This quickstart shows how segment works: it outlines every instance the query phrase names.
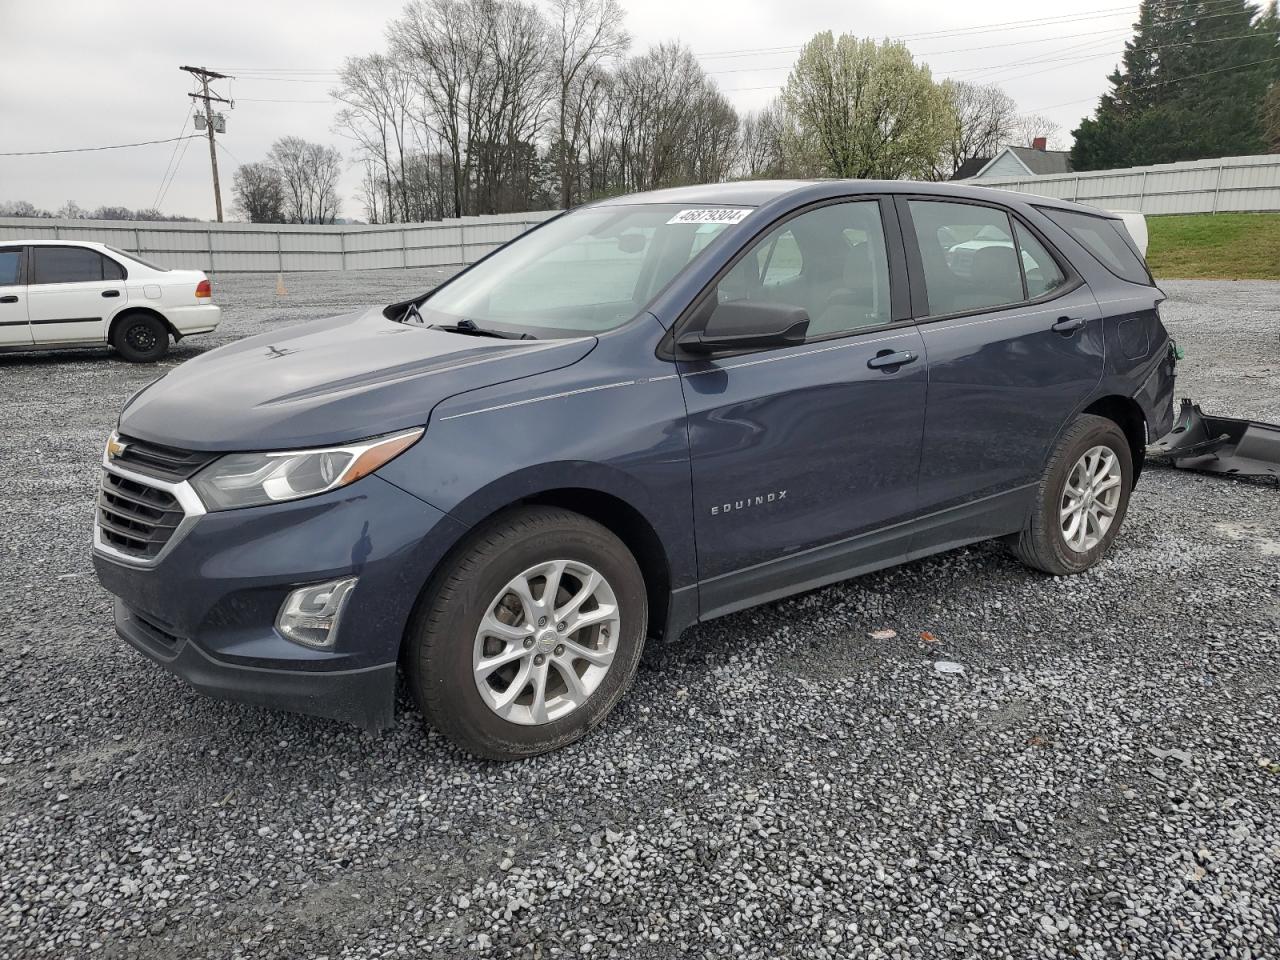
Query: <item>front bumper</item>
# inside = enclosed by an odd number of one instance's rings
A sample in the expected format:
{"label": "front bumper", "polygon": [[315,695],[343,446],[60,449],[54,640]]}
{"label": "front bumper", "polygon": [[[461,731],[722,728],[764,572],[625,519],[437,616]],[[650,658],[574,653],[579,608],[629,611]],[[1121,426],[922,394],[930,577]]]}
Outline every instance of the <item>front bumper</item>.
{"label": "front bumper", "polygon": [[170,634],[116,598],[114,612],[117,633],[134,648],[205,695],[218,699],[237,701],[348,722],[374,733],[394,727],[395,662],[352,670],[308,671],[259,667],[226,662],[208,654],[196,642]]}
{"label": "front bumper", "polygon": [[[202,514],[185,527],[154,563],[145,566],[96,547],[92,559],[101,585],[116,597],[117,633],[142,653],[209,695],[349,721],[374,731],[392,723],[396,664],[404,631],[424,582],[464,529],[455,520],[374,474],[329,494],[267,506]],[[359,579],[342,613],[332,649],[311,649],[287,640],[274,629],[276,613],[291,589],[348,575]]]}

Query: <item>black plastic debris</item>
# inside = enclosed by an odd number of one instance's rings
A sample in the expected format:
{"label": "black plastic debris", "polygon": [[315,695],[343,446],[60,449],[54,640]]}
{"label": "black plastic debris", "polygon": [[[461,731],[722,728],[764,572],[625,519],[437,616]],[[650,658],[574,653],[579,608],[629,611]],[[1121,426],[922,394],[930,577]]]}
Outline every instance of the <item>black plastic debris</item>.
{"label": "black plastic debris", "polygon": [[1267,477],[1280,481],[1280,425],[1231,418],[1206,416],[1193,401],[1184,398],[1173,430],[1147,447],[1147,457],[1168,459],[1176,468],[1234,476]]}

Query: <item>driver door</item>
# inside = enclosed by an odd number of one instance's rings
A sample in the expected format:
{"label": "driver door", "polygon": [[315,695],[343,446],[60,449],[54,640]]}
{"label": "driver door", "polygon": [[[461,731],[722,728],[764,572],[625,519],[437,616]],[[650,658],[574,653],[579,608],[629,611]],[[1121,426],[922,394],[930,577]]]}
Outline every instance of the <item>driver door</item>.
{"label": "driver door", "polygon": [[716,357],[676,356],[688,414],[701,613],[704,618],[826,583],[893,562],[908,553],[909,535],[891,529],[914,513],[925,405],[926,371],[922,338],[908,318],[900,239],[892,206],[879,200],[858,198],[809,208],[782,222],[755,242],[700,299],[691,316],[708,304],[743,299],[803,308],[810,317],[809,333],[803,344]]}

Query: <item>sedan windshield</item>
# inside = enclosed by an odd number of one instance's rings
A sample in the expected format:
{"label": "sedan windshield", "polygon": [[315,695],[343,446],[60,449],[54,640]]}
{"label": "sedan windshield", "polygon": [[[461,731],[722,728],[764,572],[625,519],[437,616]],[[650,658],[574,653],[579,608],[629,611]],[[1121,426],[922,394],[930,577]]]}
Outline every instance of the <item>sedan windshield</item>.
{"label": "sedan windshield", "polygon": [[670,204],[637,204],[586,208],[569,213],[520,238],[429,296],[419,309],[425,324],[491,331],[544,338],[590,335],[614,329],[635,316],[677,273],[699,255],[719,233],[751,212],[749,207],[720,208]]}

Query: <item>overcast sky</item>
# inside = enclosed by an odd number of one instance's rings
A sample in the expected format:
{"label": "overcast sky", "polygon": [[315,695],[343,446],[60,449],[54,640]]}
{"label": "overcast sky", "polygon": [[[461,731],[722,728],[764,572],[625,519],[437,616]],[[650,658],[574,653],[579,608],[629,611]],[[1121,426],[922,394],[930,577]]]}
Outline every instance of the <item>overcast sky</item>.
{"label": "overcast sky", "polygon": [[[332,80],[249,79],[250,71],[334,70],[345,56],[382,50],[385,25],[403,9],[403,0],[131,0],[127,4],[92,0],[2,0],[5,45],[0,61],[0,153],[107,145],[176,137],[184,125],[193,83],[178,67],[190,63],[245,77],[215,87],[235,99],[219,160],[229,218],[231,173],[237,164],[261,159],[275,138],[291,133],[335,146],[350,158],[351,144],[331,129],[336,108],[325,99]],[[1043,113],[1061,125],[1061,146],[1069,146],[1071,129],[1092,110],[1136,18],[1137,2],[1066,0],[1048,7],[1004,0],[939,3],[885,0],[848,4],[825,0],[623,0],[635,51],[675,38],[689,46],[739,110],[761,107],[776,94],[799,45],[822,29],[876,37],[902,37],[938,77],[1001,83],[1023,111]],[[120,150],[41,157],[0,157],[0,201],[25,199],[53,211],[70,199],[89,209],[106,203],[144,209],[156,203],[173,145],[161,144]],[[180,167],[159,205],[163,212],[214,218],[207,141],[191,140],[179,145]],[[343,215],[354,218],[364,214],[353,194],[358,178],[352,165],[343,184]],[[1053,16],[1054,23],[1026,23]]]}

